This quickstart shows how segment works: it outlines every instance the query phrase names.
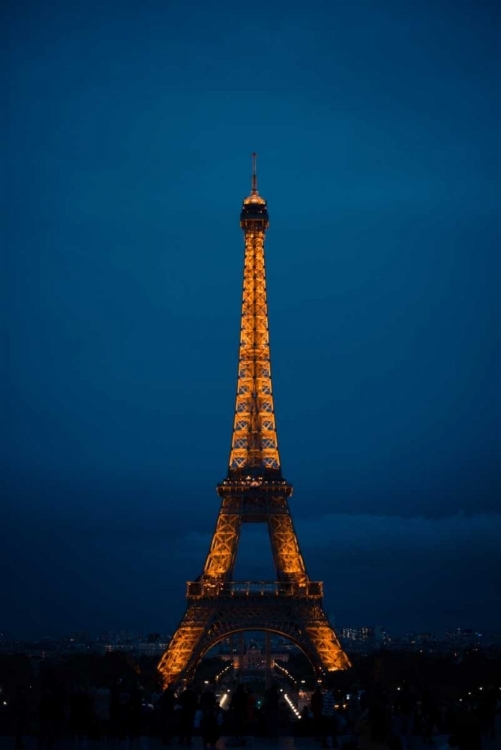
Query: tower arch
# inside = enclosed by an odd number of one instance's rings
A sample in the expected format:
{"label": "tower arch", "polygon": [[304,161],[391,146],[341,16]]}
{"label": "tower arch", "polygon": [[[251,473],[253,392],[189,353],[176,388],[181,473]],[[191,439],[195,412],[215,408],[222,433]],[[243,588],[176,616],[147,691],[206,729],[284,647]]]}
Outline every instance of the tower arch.
{"label": "tower arch", "polygon": [[227,638],[250,631],[255,632],[267,633],[285,638],[297,646],[307,659],[311,666],[313,674],[319,677],[323,675],[323,670],[319,669],[318,664],[315,660],[315,654],[306,652],[304,644],[292,637],[288,633],[267,627],[263,627],[262,624],[255,627],[245,627],[247,628],[238,627],[218,635],[212,642],[209,640],[203,651],[198,654],[198,660],[186,675],[186,679],[192,680],[202,661],[213,648]]}

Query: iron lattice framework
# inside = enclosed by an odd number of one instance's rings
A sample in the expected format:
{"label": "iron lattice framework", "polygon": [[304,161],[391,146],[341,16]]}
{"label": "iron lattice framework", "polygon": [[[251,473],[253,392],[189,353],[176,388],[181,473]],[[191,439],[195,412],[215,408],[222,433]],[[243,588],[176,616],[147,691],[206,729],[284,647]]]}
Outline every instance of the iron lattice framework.
{"label": "iron lattice framework", "polygon": [[[221,507],[202,575],[195,581],[187,584],[187,610],[158,666],[165,683],[191,678],[202,656],[224,637],[241,630],[266,630],[287,636],[301,648],[319,674],[348,668],[350,664],[324,612],[322,604],[323,584],[309,580],[294,528],[288,502],[293,487],[282,478],[273,403],[266,291],[264,241],[269,222],[266,201],[258,194],[255,153],[253,163],[251,195],[244,199],[240,219],[245,239],[244,280],[236,403],[228,473],[226,479],[217,486]],[[242,523],[267,523],[276,574],[275,582],[233,582],[233,574]]]}

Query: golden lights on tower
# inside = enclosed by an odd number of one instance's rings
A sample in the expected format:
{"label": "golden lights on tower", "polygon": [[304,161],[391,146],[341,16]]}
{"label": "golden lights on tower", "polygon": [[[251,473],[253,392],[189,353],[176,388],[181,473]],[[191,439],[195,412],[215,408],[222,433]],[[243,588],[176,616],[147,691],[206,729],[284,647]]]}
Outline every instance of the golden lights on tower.
{"label": "golden lights on tower", "polygon": [[[322,608],[323,584],[309,579],[296,535],[288,502],[293,487],[282,478],[275,420],[271,374],[264,245],[269,220],[266,200],[258,193],[256,159],[253,153],[251,191],[243,201],[239,223],[244,233],[244,273],[236,401],[228,473],[217,489],[222,502],[202,575],[187,587],[188,608],[159,665],[165,683],[192,676],[200,659],[214,645],[229,634],[244,630],[266,630],[288,637],[303,650],[318,673],[348,668],[350,664]],[[233,575],[242,523],[267,523],[276,574],[276,581],[233,581]]]}

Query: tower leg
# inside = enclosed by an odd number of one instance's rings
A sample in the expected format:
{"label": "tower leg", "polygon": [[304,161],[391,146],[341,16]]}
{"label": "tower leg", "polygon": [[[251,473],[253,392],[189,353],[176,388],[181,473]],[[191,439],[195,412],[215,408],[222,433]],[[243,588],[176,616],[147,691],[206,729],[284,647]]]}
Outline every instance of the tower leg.
{"label": "tower leg", "polygon": [[158,669],[162,676],[165,685],[179,680],[181,676],[188,676],[186,672],[193,655],[199,651],[201,641],[209,626],[211,612],[207,608],[198,606],[194,604],[190,604],[184,616],[159,664]]}
{"label": "tower leg", "polygon": [[302,584],[308,581],[304,562],[300,550],[293,524],[291,516],[286,505],[283,512],[270,515],[268,519],[268,525],[271,544],[274,561],[277,572],[283,579],[293,581]]}
{"label": "tower leg", "polygon": [[223,504],[216,523],[216,528],[212,540],[211,546],[205,564],[203,578],[223,580],[230,575],[234,568],[241,526],[241,517],[236,513],[227,512]]}
{"label": "tower leg", "polygon": [[312,609],[310,616],[305,620],[305,640],[309,641],[312,650],[317,656],[317,663],[322,665],[323,669],[329,672],[348,669],[351,666],[348,657],[342,649],[335,632],[329,622],[322,607],[318,605]]}

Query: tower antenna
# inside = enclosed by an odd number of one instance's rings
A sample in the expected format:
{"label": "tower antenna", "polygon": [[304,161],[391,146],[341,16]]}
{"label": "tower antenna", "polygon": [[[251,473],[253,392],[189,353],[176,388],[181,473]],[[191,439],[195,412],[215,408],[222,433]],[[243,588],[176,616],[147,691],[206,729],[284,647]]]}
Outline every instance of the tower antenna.
{"label": "tower antenna", "polygon": [[251,192],[253,195],[257,194],[257,153],[253,151],[252,156],[252,183],[251,188],[252,186]]}

